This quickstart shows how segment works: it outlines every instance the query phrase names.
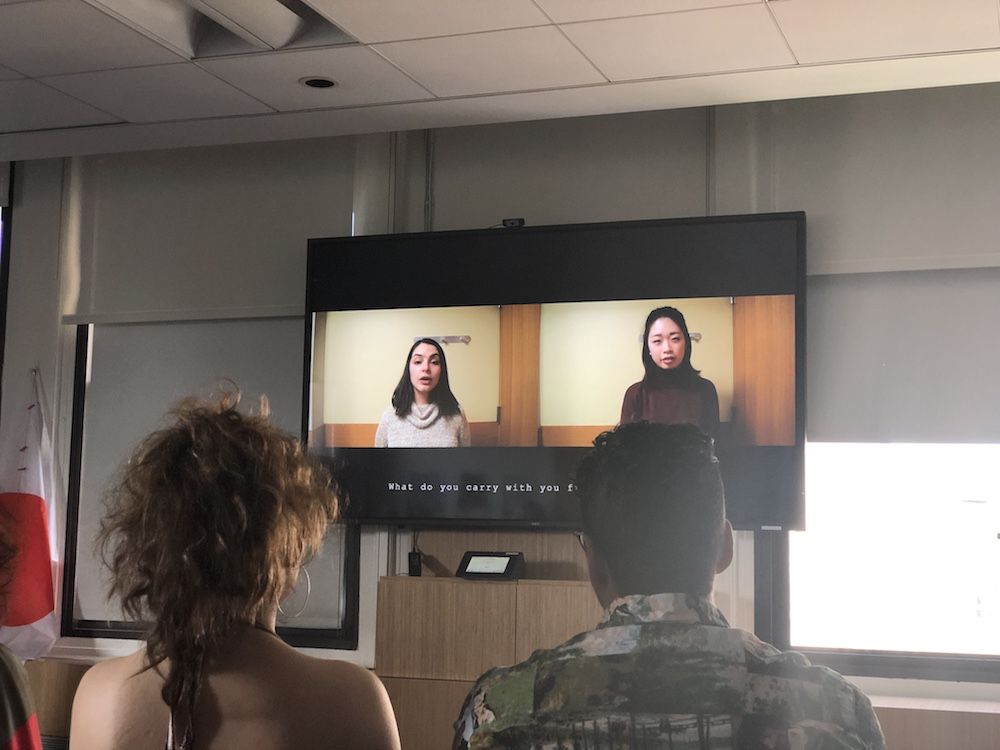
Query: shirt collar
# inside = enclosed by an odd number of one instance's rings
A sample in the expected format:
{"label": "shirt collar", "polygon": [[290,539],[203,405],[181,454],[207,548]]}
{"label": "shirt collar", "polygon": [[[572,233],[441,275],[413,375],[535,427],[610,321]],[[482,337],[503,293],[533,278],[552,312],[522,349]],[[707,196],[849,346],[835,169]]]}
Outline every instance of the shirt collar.
{"label": "shirt collar", "polygon": [[618,598],[609,605],[598,628],[666,621],[729,627],[728,621],[719,609],[706,597],[689,594],[675,593],[649,595],[630,595]]}

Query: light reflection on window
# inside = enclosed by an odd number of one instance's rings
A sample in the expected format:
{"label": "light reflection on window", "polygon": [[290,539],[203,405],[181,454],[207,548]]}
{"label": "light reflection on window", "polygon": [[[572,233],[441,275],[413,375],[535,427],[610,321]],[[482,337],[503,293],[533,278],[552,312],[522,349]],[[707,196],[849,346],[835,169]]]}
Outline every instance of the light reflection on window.
{"label": "light reflection on window", "polygon": [[790,533],[791,639],[793,646],[837,649],[966,654],[1000,654],[1000,446],[971,444],[855,444],[811,443],[806,446],[806,531]]}

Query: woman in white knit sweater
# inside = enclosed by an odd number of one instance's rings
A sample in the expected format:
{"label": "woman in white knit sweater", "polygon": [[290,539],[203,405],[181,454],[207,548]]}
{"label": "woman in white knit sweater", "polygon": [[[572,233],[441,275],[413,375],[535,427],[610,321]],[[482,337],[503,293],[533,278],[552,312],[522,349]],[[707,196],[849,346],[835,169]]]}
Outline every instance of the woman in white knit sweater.
{"label": "woman in white knit sweater", "polygon": [[375,447],[468,447],[471,443],[469,425],[464,413],[450,388],[445,355],[439,343],[432,339],[424,338],[416,341],[408,353],[402,376],[392,395],[392,406],[384,411],[376,432]]}

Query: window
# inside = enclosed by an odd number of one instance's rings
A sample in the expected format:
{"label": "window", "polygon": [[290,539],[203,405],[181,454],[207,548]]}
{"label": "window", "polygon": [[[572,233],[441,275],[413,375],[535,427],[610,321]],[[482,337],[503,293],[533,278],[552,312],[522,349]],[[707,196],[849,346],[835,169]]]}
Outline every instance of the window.
{"label": "window", "polygon": [[1000,446],[975,444],[811,444],[807,448],[807,531],[790,533],[791,639],[794,647],[934,654],[1000,655]]}
{"label": "window", "polygon": [[[101,499],[114,474],[139,439],[160,425],[164,413],[184,395],[210,396],[227,377],[238,384],[248,407],[260,393],[269,396],[272,422],[296,434],[301,423],[302,343],[302,318],[248,319],[88,325],[78,327],[67,529],[66,571],[64,589],[63,635],[135,638],[141,628],[123,621],[116,605],[105,600],[107,582],[92,545],[101,519]],[[357,528],[332,527],[321,553],[309,564],[310,584],[299,588],[286,609],[292,617],[279,617],[279,631],[292,645],[352,648],[357,646],[359,535]]]}
{"label": "window", "polygon": [[855,675],[1000,682],[1000,440],[1000,393],[995,384],[1000,358],[995,329],[1000,313],[1000,269],[988,268],[810,277],[808,284],[807,364],[806,531],[789,534],[790,643],[838,670]]}

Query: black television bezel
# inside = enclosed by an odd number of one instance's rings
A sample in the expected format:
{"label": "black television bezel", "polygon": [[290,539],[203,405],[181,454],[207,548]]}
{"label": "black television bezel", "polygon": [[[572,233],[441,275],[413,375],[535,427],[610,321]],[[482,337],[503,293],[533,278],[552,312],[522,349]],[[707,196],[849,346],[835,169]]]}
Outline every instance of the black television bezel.
{"label": "black television bezel", "polygon": [[[608,222],[319,238],[308,240],[304,346],[302,439],[308,443],[311,408],[312,327],[314,313],[332,311],[705,297],[794,294],[795,326],[795,381],[794,510],[775,524],[740,523],[737,528],[772,531],[804,528],[804,494],[806,269],[805,264],[806,218],[804,212],[773,213]],[[347,523],[427,527],[497,527],[575,531],[577,524],[526,519],[362,515],[346,517]],[[407,283],[417,276],[409,272],[414,257],[431,255],[437,262],[417,285]],[[606,253],[607,243],[627,235],[629,256]],[[391,291],[372,292],[377,279],[398,279],[406,275]],[[572,257],[573,267],[588,266],[586,277],[566,275],[567,257]],[[572,252],[551,242],[559,234],[572,238]],[[476,277],[487,280],[477,285],[466,282]],[[660,275],[647,272],[654,266]]]}

